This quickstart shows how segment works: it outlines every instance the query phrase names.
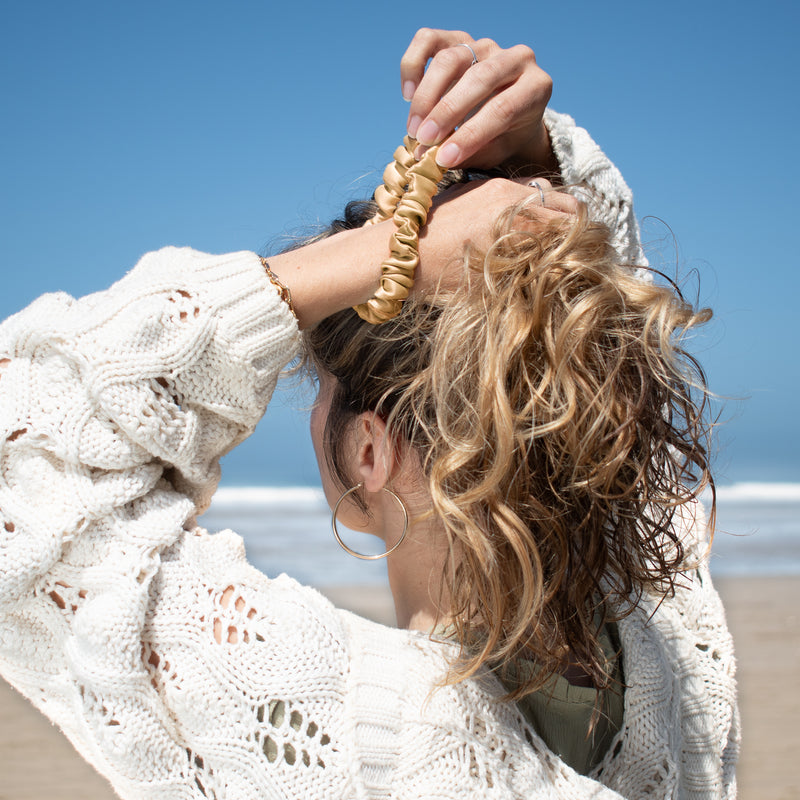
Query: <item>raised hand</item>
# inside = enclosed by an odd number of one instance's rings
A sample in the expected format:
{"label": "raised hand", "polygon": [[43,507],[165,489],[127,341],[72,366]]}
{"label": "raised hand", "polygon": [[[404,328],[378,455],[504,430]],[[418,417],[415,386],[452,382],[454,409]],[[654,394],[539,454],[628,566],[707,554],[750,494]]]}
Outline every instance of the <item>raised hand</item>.
{"label": "raised hand", "polygon": [[422,28],[416,33],[401,61],[401,81],[403,94],[411,103],[408,120],[408,133],[419,141],[421,147],[442,143],[436,160],[443,166],[491,168],[502,165],[536,174],[557,173],[557,167],[543,120],[543,114],[552,92],[552,80],[537,64],[533,50],[523,44],[504,49],[490,39],[475,40],[466,32],[437,30]]}

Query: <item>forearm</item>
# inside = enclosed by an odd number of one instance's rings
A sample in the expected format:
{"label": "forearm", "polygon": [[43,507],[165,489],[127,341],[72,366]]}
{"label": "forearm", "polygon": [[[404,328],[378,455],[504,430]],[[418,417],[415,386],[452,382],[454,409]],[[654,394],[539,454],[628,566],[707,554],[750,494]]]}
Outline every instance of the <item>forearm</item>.
{"label": "forearm", "polygon": [[[381,263],[389,256],[392,231],[396,230],[394,221],[390,220],[378,224],[344,232],[270,259],[271,269],[290,290],[301,328],[312,326],[332,313],[364,302],[373,296],[381,278]],[[475,182],[450,191],[436,202],[428,215],[428,222],[419,234],[419,263],[415,270],[412,294],[429,292],[437,287],[451,288],[460,284],[464,275],[464,251],[468,244],[480,250],[488,248],[494,240],[494,226],[500,215],[509,208],[529,199],[534,190],[517,182],[497,179]],[[540,209],[543,216],[552,213],[552,209]]]}
{"label": "forearm", "polygon": [[[104,292],[78,300],[62,295],[47,295],[0,326],[0,672],[59,724],[83,755],[110,779],[120,798],[197,797],[196,786],[247,786],[239,796],[273,796],[285,778],[252,743],[270,727],[259,698],[294,699],[299,706],[329,675],[344,672],[338,652],[327,663],[300,670],[291,655],[303,646],[298,630],[322,649],[336,627],[336,617],[291,587],[287,592],[246,564],[243,543],[231,531],[209,537],[192,519],[204,508],[217,481],[219,457],[250,432],[262,414],[281,368],[297,349],[297,324],[252,252],[215,256],[171,248],[146,256],[129,275]],[[338,728],[339,703],[334,699],[312,717],[319,733],[304,735],[303,748],[332,768],[343,746],[330,740]],[[292,698],[282,677],[292,671]],[[309,796],[303,784],[292,796]]]}
{"label": "forearm", "polygon": [[215,256],[171,248],[146,256],[131,273],[106,291],[77,300],[61,295],[46,295],[0,326],[0,358],[8,360],[0,373],[0,509],[6,522],[2,545],[7,556],[0,571],[0,605],[26,592],[60,558],[63,546],[88,526],[114,516],[120,508],[152,492],[170,468],[171,479],[189,499],[188,513],[207,504],[219,478],[218,458],[251,432],[263,413],[282,366],[296,353],[297,325],[264,274],[256,255],[245,253]]}
{"label": "forearm", "polygon": [[[379,282],[381,261],[388,255],[393,223],[388,221],[378,225],[342,233],[269,259],[271,267],[282,283],[290,289],[301,329],[311,327],[332,313],[364,302],[374,294]],[[619,171],[582,128],[578,127],[570,117],[548,110],[540,130],[541,138],[531,146],[529,162],[533,158],[539,171],[553,172],[568,187],[585,186],[591,215],[611,229],[613,245],[625,263],[643,265],[647,263],[641,250],[638,226],[634,215],[632,194]],[[465,198],[444,203],[434,210],[420,240],[420,264],[415,285],[435,285],[437,276],[461,255],[466,241],[483,244],[495,218],[514,199],[510,193],[506,202],[488,194],[484,203],[471,203]]]}
{"label": "forearm", "polygon": [[345,231],[297,249],[269,258],[270,267],[280,281],[290,290],[300,329],[311,327],[332,314],[364,302],[375,293],[381,273],[380,265],[383,258],[389,255],[390,236],[395,224],[390,220],[385,222],[357,230]]}

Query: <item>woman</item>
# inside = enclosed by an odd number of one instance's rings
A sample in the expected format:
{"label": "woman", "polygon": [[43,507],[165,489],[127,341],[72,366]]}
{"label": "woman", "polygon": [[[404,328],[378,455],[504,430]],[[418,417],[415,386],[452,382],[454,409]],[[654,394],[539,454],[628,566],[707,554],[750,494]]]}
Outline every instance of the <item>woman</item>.
{"label": "woman", "polygon": [[[411,298],[395,321],[374,327],[345,309],[370,302],[393,222],[351,229],[262,263],[250,252],[215,257],[175,248],[145,256],[133,271],[105,292],[76,301],[63,295],[44,296],[0,328],[2,573],[2,673],[58,724],[123,797],[646,797],[731,795],[736,738],[730,641],[702,559],[704,536],[691,508],[692,492],[667,483],[682,462],[706,472],[694,414],[669,336],[673,325],[691,325],[692,313],[665,291],[640,283],[615,262],[639,251],[627,189],[584,132],[556,114],[541,119],[550,84],[527,51],[507,51],[459,32],[421,31],[403,61],[403,88],[413,95],[409,124],[424,145],[438,145],[443,166],[558,165],[567,184],[583,177],[593,190],[593,215],[610,215],[611,233],[589,222],[576,203],[546,182],[494,180],[455,190],[433,209],[423,237]],[[338,520],[363,524],[393,547],[409,516],[405,538],[388,559],[401,629],[389,629],[333,608],[323,597],[283,576],[270,580],[245,563],[241,541],[229,532],[210,535],[195,524],[218,482],[218,458],[250,433],[265,409],[280,368],[298,352],[298,320],[322,383],[311,426],[330,500],[356,485],[338,507]],[[520,297],[537,295],[530,265],[547,262],[552,283],[534,308],[561,309],[600,287],[621,332],[616,341],[587,338],[586,358],[646,342],[634,361],[617,357],[612,384],[596,387],[611,402],[631,371],[644,370],[653,390],[637,398],[653,434],[639,437],[637,424],[603,429],[606,451],[588,452],[579,476],[574,457],[589,440],[581,408],[565,419],[540,415],[561,410],[519,366],[557,329],[519,315]],[[581,740],[594,736],[606,714],[611,733],[589,753],[590,767],[576,770],[550,749],[522,701],[551,677],[586,689],[594,698]],[[455,333],[484,337],[482,376],[472,369],[473,353],[459,347]],[[572,506],[585,490],[604,502],[577,520]],[[569,558],[551,564],[546,540],[551,525]],[[452,419],[449,390],[462,394],[465,426]],[[633,441],[660,445],[651,451],[610,446],[633,431]],[[690,430],[679,431],[668,414],[683,402]],[[497,127],[497,101],[513,109],[514,125]],[[342,394],[368,363],[361,395]],[[560,459],[541,424],[562,433]],[[623,454],[616,470],[599,469],[610,451]],[[620,326],[630,317],[657,338]],[[445,134],[481,103],[483,108],[451,135]],[[587,284],[564,289],[565,270]],[[523,382],[496,381],[492,367]],[[662,481],[638,480],[651,474],[651,455]],[[624,473],[629,486],[599,478]],[[480,493],[462,479],[479,473]],[[433,364],[451,369],[427,380]],[[390,368],[374,359],[379,345]]]}

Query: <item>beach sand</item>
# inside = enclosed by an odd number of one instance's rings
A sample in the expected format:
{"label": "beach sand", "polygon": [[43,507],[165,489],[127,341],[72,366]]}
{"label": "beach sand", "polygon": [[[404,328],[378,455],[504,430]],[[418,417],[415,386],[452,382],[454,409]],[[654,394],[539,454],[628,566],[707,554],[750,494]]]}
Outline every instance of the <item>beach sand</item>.
{"label": "beach sand", "polygon": [[[716,581],[726,606],[729,624],[736,642],[743,736],[742,756],[739,771],[739,797],[743,800],[800,800],[800,772],[797,768],[800,741],[800,578],[729,578]],[[56,797],[66,800],[112,800],[115,796],[108,784],[88,767],[53,726],[6,684],[0,680],[0,800],[51,800]],[[326,591],[338,605],[391,624],[394,616],[389,592],[381,588],[341,588]]]}

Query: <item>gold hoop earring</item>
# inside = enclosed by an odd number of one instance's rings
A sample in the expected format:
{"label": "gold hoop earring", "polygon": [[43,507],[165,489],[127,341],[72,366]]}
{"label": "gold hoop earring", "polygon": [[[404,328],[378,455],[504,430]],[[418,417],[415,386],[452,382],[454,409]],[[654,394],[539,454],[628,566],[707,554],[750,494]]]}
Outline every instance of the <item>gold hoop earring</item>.
{"label": "gold hoop earring", "polygon": [[399,504],[403,512],[404,522],[402,533],[400,539],[389,549],[383,553],[372,555],[365,554],[357,552],[344,543],[338,531],[336,518],[338,510],[342,502],[351,494],[359,490],[363,487],[363,483],[359,483],[346,491],[342,494],[333,508],[331,521],[333,533],[338,544],[349,554],[357,558],[364,560],[379,560],[384,558],[396,550],[402,543],[407,533],[409,518],[407,508],[399,496],[386,487],[382,487],[384,491],[390,494]]}

